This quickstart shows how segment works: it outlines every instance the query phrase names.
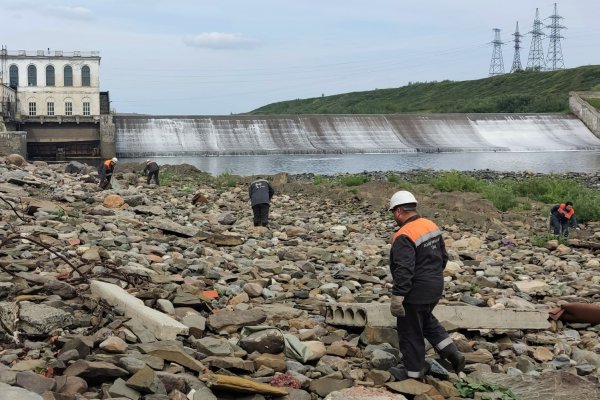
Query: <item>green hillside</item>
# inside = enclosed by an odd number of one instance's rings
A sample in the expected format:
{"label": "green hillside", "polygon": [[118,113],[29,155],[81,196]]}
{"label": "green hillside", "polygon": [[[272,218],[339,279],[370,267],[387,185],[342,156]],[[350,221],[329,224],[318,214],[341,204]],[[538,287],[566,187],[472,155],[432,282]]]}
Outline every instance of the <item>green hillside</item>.
{"label": "green hillside", "polygon": [[414,83],[398,88],[349,93],[331,96],[287,101],[269,104],[253,111],[248,114],[379,114],[402,113],[517,113],[568,112],[568,92],[576,91],[600,90],[600,64],[549,72],[540,72],[528,71],[469,81],[447,81],[423,83]]}

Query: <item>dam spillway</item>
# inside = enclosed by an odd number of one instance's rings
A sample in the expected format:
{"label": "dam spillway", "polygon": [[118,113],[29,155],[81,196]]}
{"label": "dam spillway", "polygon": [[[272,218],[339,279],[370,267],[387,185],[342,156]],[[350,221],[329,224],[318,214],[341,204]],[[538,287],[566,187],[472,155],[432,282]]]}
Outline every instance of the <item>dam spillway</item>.
{"label": "dam spillway", "polygon": [[537,151],[600,150],[600,140],[575,116],[568,114],[440,114],[422,115],[395,114],[391,115],[319,115],[273,116],[240,115],[230,116],[115,116],[117,155],[121,157],[204,155],[370,153],[490,151]]}

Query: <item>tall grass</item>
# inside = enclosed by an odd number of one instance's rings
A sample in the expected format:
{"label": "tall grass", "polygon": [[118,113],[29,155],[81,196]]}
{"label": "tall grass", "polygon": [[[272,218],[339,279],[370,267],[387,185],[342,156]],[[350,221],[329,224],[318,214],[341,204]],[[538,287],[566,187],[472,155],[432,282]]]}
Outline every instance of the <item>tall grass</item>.
{"label": "tall grass", "polygon": [[[569,201],[573,202],[578,221],[600,221],[600,192],[586,187],[574,180],[562,178],[555,176],[533,177],[518,181],[506,179],[493,182],[486,182],[456,171],[451,171],[440,175],[432,180],[431,184],[438,190],[447,192],[456,191],[481,193],[483,197],[491,201],[494,206],[503,212],[516,207],[519,203],[518,199],[523,197],[527,201],[535,200],[551,205]],[[524,204],[523,209],[528,208],[528,204]]]}

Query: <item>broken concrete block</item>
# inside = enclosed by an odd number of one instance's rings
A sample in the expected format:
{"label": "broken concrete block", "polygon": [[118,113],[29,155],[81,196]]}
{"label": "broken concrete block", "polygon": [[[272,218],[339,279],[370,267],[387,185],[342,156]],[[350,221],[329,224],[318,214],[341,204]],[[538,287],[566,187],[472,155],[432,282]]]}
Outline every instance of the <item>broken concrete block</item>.
{"label": "broken concrete block", "polygon": [[91,281],[91,288],[92,294],[101,297],[118,310],[128,317],[137,319],[160,340],[174,340],[178,334],[188,335],[188,327],[175,320],[169,316],[149,307],[145,306],[143,302],[130,294],[118,286],[109,283],[98,281]]}

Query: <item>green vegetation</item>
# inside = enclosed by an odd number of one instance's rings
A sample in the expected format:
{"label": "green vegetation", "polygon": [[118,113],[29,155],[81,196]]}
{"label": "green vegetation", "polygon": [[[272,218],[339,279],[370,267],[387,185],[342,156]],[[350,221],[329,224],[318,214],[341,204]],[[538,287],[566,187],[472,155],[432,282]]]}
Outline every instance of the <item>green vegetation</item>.
{"label": "green vegetation", "polygon": [[440,175],[431,181],[432,186],[441,191],[449,192],[453,191],[481,193],[483,197],[491,201],[495,207],[502,211],[506,211],[519,206],[519,199],[522,203],[522,210],[530,207],[527,203],[534,200],[549,204],[556,204],[567,201],[573,201],[578,221],[600,220],[600,192],[587,188],[574,180],[555,177],[555,176],[534,177],[519,181],[505,179],[492,182],[486,182],[456,171],[451,171]]}
{"label": "green vegetation", "polygon": [[174,174],[170,171],[168,170],[164,170],[159,173],[159,177],[160,185],[167,186],[168,186],[172,183],[174,179]]}
{"label": "green vegetation", "polygon": [[225,171],[217,176],[216,179],[218,183],[221,187],[234,187],[236,186],[238,182],[238,178],[229,171]]}
{"label": "green vegetation", "polygon": [[501,397],[487,397],[483,394],[480,398],[483,400],[489,399],[504,400],[518,400],[518,397],[509,389],[499,386],[491,384],[483,383],[478,384],[476,383],[466,383],[461,381],[454,384],[458,391],[460,392],[460,396],[466,398],[474,398],[475,393],[490,392],[488,393],[495,392],[503,394]]}
{"label": "green vegetation", "polygon": [[489,113],[568,112],[568,92],[573,91],[590,91],[600,87],[600,64],[575,68],[549,72],[527,71],[468,81],[450,81],[414,83],[398,88],[349,93],[330,96],[279,102],[264,106],[253,111],[248,114],[382,114],[405,113]]}
{"label": "green vegetation", "polygon": [[599,111],[600,111],[600,98],[590,98],[586,100],[586,101],[594,107]]}
{"label": "green vegetation", "polygon": [[313,184],[316,185],[320,185],[327,182],[328,181],[327,178],[321,175],[315,175],[313,179]]}
{"label": "green vegetation", "polygon": [[[530,240],[533,245],[539,247],[545,247],[546,243],[551,240],[555,240],[557,238],[551,233],[544,233],[546,234],[535,235],[531,236]],[[563,237],[559,237],[559,243],[563,244],[567,244],[567,240]]]}
{"label": "green vegetation", "polygon": [[353,186],[358,186],[363,184],[364,183],[368,182],[368,177],[367,177],[363,175],[349,175],[338,178],[338,181],[341,185],[350,187]]}

